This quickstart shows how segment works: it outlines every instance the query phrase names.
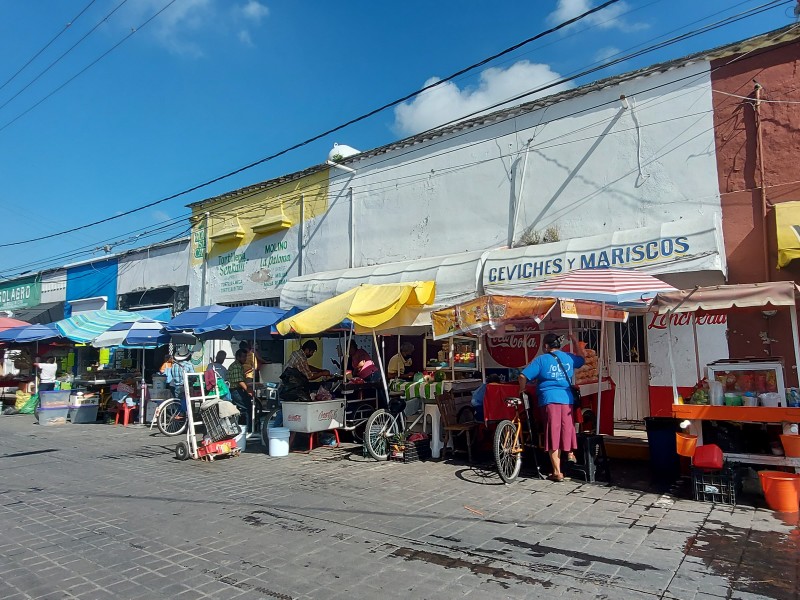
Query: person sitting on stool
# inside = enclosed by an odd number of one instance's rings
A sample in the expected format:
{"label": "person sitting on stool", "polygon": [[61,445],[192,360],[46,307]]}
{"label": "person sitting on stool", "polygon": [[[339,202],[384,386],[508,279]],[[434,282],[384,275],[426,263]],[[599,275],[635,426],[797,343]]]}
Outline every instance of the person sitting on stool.
{"label": "person sitting on stool", "polygon": [[248,354],[247,350],[240,349],[235,352],[235,360],[228,370],[227,379],[232,401],[246,417],[246,424],[248,431],[252,431],[252,405],[253,400],[248,387],[245,375],[245,364]]}

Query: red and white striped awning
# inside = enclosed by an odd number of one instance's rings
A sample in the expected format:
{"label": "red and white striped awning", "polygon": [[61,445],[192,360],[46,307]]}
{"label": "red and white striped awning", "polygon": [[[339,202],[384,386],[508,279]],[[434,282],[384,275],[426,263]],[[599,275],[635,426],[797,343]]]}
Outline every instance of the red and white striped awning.
{"label": "red and white striped awning", "polygon": [[660,292],[676,291],[674,287],[651,275],[639,271],[607,268],[609,269],[585,269],[571,271],[534,284],[526,291],[525,296],[551,297],[563,299],[584,300],[621,305],[642,305],[650,301]]}

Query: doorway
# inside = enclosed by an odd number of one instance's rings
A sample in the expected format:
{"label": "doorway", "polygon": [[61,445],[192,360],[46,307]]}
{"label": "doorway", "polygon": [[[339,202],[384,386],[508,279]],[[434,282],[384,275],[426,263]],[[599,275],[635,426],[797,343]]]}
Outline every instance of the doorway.
{"label": "doorway", "polygon": [[642,422],[645,417],[649,415],[649,365],[647,353],[646,325],[644,316],[632,316],[624,323],[614,323],[614,327],[609,329],[609,341],[610,357],[609,372],[616,385],[616,394],[614,416],[614,421],[631,422]]}

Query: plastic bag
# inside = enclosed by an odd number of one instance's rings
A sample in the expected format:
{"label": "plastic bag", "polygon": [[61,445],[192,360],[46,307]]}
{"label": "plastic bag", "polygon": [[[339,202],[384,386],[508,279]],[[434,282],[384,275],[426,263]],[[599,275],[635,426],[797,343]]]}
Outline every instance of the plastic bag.
{"label": "plastic bag", "polygon": [[324,387],[320,387],[317,392],[315,397],[315,401],[326,401],[332,399],[332,394],[328,389]]}
{"label": "plastic bag", "polygon": [[19,410],[19,414],[34,414],[37,404],[38,406],[39,399],[38,394],[33,394],[30,398]]}

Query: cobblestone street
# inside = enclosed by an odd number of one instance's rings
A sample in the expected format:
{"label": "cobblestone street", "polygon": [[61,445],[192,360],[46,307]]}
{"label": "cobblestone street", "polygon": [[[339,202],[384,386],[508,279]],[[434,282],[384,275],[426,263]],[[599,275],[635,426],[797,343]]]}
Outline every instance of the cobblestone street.
{"label": "cobblestone street", "polygon": [[240,458],[207,462],[174,460],[174,441],[146,429],[97,425],[35,426],[30,415],[0,418],[0,599],[13,600],[29,598],[98,600],[116,598],[276,598],[588,598],[631,599],[798,598],[798,532],[796,520],[781,521],[772,512],[745,506],[730,508],[611,487],[573,482],[554,483],[525,478],[505,487],[491,470],[451,462],[379,463],[363,458],[359,448],[322,449],[272,460],[253,444]]}

